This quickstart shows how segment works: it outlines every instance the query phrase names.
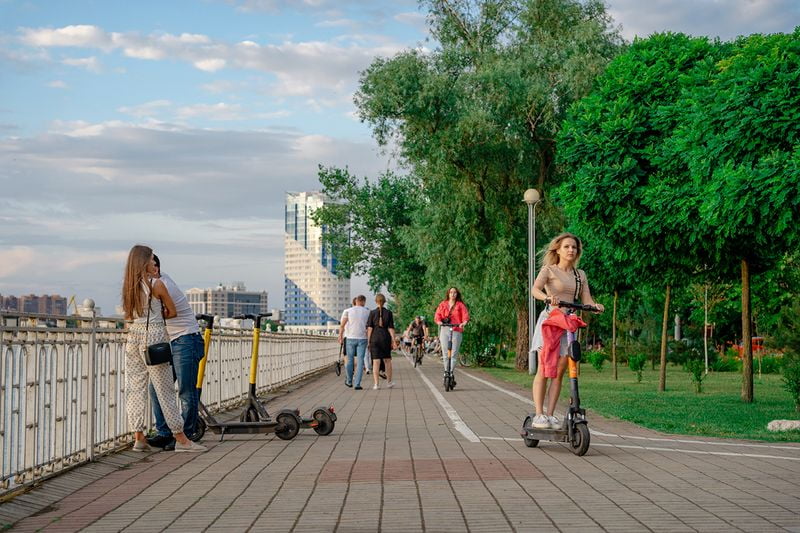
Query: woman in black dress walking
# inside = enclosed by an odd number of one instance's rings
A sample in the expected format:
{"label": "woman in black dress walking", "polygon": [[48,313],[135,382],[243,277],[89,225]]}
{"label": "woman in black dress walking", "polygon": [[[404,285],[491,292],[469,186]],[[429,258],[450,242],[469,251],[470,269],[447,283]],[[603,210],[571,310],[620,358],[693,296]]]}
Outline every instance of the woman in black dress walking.
{"label": "woman in black dress walking", "polygon": [[384,308],[386,300],[384,294],[378,293],[375,300],[378,307],[370,312],[367,324],[368,345],[373,364],[373,379],[374,383],[373,390],[379,389],[378,378],[381,361],[385,363],[388,389],[394,386],[392,379],[392,369],[391,352],[395,345],[395,332],[392,312]]}

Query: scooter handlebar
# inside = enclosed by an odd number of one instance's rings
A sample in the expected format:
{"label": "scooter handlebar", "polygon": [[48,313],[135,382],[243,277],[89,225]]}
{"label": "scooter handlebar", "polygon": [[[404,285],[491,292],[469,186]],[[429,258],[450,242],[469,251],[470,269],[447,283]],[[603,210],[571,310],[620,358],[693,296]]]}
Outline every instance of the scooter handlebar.
{"label": "scooter handlebar", "polygon": [[559,301],[558,307],[564,307],[577,310],[589,311],[590,312],[601,313],[600,309],[594,306],[586,304],[576,303],[564,301]]}
{"label": "scooter handlebar", "polygon": [[259,319],[272,316],[272,313],[259,313],[257,314],[238,314],[231,317],[234,319],[244,319],[259,320]]}
{"label": "scooter handlebar", "polygon": [[214,317],[213,315],[205,314],[196,314],[195,316],[196,320],[201,321],[202,321],[206,324],[206,328],[210,329],[213,328]]}

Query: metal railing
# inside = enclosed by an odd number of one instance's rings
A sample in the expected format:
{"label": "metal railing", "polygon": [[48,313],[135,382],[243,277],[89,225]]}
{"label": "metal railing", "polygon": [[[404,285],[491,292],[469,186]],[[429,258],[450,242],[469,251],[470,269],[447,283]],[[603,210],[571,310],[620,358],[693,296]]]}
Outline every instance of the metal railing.
{"label": "metal railing", "polygon": [[[127,446],[131,441],[125,406],[125,347],[127,331],[123,320],[115,318],[64,316],[3,312],[0,316],[0,497],[63,470],[92,460],[94,456]],[[265,392],[299,380],[333,364],[338,356],[337,337],[280,333],[262,333],[259,345],[258,392]],[[252,344],[252,329],[214,327],[201,399],[211,412],[226,410],[246,399]]]}

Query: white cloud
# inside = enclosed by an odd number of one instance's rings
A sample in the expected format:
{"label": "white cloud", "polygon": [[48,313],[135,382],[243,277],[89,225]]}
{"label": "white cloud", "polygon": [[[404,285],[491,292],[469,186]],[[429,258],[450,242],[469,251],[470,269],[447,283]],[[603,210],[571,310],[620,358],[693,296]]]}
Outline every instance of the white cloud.
{"label": "white cloud", "polygon": [[417,12],[403,12],[405,13],[400,13],[394,16],[393,19],[400,23],[409,25],[419,30],[424,33],[428,32],[426,17],[423,13]]}
{"label": "white cloud", "polygon": [[341,19],[329,20],[325,20],[314,24],[315,27],[325,28],[340,27],[349,27],[354,28],[360,26],[357,22],[353,20],[345,18],[339,18]]}
{"label": "white cloud", "polygon": [[84,68],[89,71],[94,72],[100,72],[100,63],[95,56],[80,58],[67,58],[61,61],[64,64],[77,67]]}
{"label": "white cloud", "polygon": [[0,278],[8,277],[19,272],[27,270],[36,260],[34,251],[30,247],[24,246],[14,246],[7,250],[0,249]]}
{"label": "white cloud", "polygon": [[173,104],[168,100],[156,100],[135,106],[125,106],[118,108],[118,111],[125,114],[140,118],[145,117],[151,117],[159,115],[164,109],[169,107]]}
{"label": "white cloud", "polygon": [[[203,71],[215,72],[223,68],[257,71],[274,75],[277,80],[271,91],[276,96],[303,96],[334,91],[351,93],[357,81],[358,72],[364,69],[378,56],[390,56],[403,49],[401,45],[387,41],[384,37],[376,35],[340,36],[336,42],[312,41],[262,45],[250,40],[233,43],[217,41],[201,34],[153,34],[145,36],[133,32],[123,33],[107,32],[96,26],[81,25],[52,29],[22,29],[21,41],[31,46],[96,48],[106,51],[119,50],[127,57],[149,60],[177,60],[186,62]],[[89,67],[92,63],[87,60],[69,60],[71,64]]]}
{"label": "white cloud", "polygon": [[229,104],[222,102],[214,104],[197,104],[178,108],[176,114],[179,119],[185,119],[201,117],[217,121],[240,120],[245,118],[242,114],[242,106],[238,104]]}
{"label": "white cloud", "polygon": [[609,12],[617,23],[622,24],[622,34],[627,40],[632,40],[634,36],[646,37],[655,32],[674,31],[700,36],[719,37],[726,40],[753,33],[791,32],[800,19],[800,4],[795,0],[651,0],[645,3],[638,0],[609,0]]}
{"label": "white cloud", "polygon": [[68,85],[62,80],[54,80],[47,83],[47,86],[53,88],[60,89],[64,89],[68,88]]}

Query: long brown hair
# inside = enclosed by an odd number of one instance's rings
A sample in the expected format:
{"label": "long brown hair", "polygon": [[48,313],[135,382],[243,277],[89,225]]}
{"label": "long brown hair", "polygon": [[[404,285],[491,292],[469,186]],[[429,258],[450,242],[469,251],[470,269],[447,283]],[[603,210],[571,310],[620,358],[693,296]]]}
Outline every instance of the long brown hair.
{"label": "long brown hair", "polygon": [[450,298],[449,296],[450,290],[455,289],[457,294],[456,295],[456,302],[463,302],[462,297],[460,290],[456,287],[451,287],[447,289],[444,300],[448,302]]}
{"label": "long brown hair", "polygon": [[142,316],[146,303],[146,299],[142,287],[142,282],[147,283],[147,268],[153,254],[153,250],[149,247],[144,245],[134,245],[129,253],[124,274],[122,293],[122,305],[126,319],[131,320],[138,316]]}
{"label": "long brown hair", "polygon": [[384,326],[383,321],[383,308],[386,301],[385,296],[381,293],[377,293],[375,297],[376,304],[378,305],[379,324],[380,328]]}
{"label": "long brown hair", "polygon": [[565,232],[555,237],[549,244],[542,260],[542,266],[557,265],[559,260],[557,252],[560,247],[563,240],[570,238],[576,242],[577,247],[577,251],[573,267],[576,267],[576,269],[582,253],[582,242],[577,236],[571,233]]}

